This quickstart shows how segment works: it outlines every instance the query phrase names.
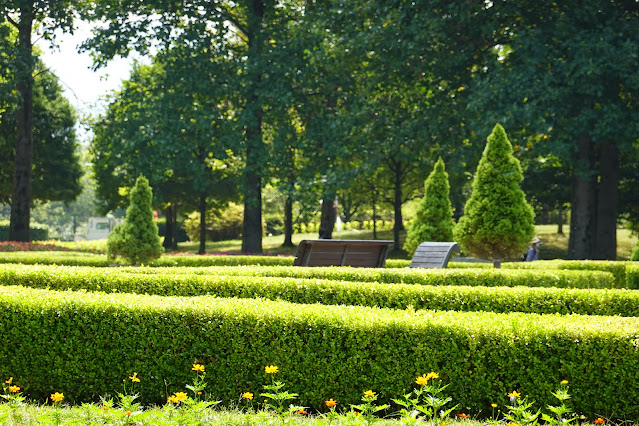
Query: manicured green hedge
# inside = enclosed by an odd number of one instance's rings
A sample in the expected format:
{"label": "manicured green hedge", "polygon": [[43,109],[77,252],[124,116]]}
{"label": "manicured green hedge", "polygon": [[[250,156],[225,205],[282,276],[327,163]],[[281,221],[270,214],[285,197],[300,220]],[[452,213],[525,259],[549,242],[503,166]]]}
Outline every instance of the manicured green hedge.
{"label": "manicured green hedge", "polygon": [[[288,266],[292,265],[294,258],[283,256],[227,255],[213,255],[197,256],[193,255],[181,256],[164,255],[159,259],[150,263],[151,266],[160,266],[164,267],[177,266],[199,267],[212,266],[262,265],[275,266],[281,265]],[[74,266],[106,267],[116,262],[109,260],[106,255],[86,253],[54,252],[10,252],[8,253],[0,253],[0,263],[44,264]]]}
{"label": "manicured green hedge", "polygon": [[[610,273],[593,271],[527,270],[471,269],[422,269],[418,268],[404,269],[329,267],[294,267],[243,266],[239,267],[179,268],[171,268],[171,273],[180,274],[204,274],[260,276],[322,279],[346,281],[435,285],[454,285],[502,287],[524,286],[531,287],[590,288],[614,288],[614,278]],[[158,270],[134,268],[130,272],[147,273],[154,273]]]}
{"label": "manicured green hedge", "polygon": [[637,318],[417,311],[401,311],[369,308],[308,305],[250,299],[183,298],[38,290],[21,287],[0,287],[0,377],[11,377],[32,397],[43,399],[54,391],[63,392],[69,401],[80,402],[122,389],[122,380],[136,372],[140,378],[139,389],[145,404],[166,402],[167,393],[184,390],[184,384],[192,382],[191,362],[206,364],[208,391],[228,405],[244,391],[259,393],[270,378],[264,376],[264,365],[273,364],[281,369],[276,378],[287,383],[287,389],[300,394],[300,403],[320,410],[325,399],[334,398],[343,406],[358,402],[364,389],[378,391],[382,402],[399,396],[414,386],[415,376],[436,370],[450,386],[446,390],[461,407],[472,407],[471,413],[489,409],[489,403],[506,403],[506,393],[515,390],[536,400],[540,406],[556,402],[551,393],[562,379],[570,381],[573,408],[589,417],[638,418],[639,322]]}
{"label": "manicured green hedge", "polygon": [[[246,268],[231,267],[198,269],[198,273],[209,271],[207,275],[179,274],[165,268],[142,269],[145,274],[128,272],[135,268],[122,270],[69,267],[6,265],[0,267],[0,285],[19,285],[57,290],[79,290],[179,296],[213,295],[221,297],[261,298],[311,304],[355,305],[401,309],[423,309],[473,311],[515,312],[635,316],[639,316],[639,292],[627,290],[594,290],[520,287],[503,287],[389,284],[370,282],[350,282],[320,279],[305,279],[281,277],[247,276],[232,276],[244,272]],[[253,267],[252,272],[256,273],[270,269]],[[180,268],[177,272],[185,272],[187,268]]]}
{"label": "manicured green hedge", "polygon": [[[49,236],[50,229],[47,225],[31,222],[30,227],[29,234],[31,241],[37,241],[48,240]],[[9,234],[10,222],[7,220],[0,220],[0,241],[9,241]]]}
{"label": "manicured green hedge", "polygon": [[614,275],[617,288],[626,288],[626,266],[632,263],[621,261],[607,261],[585,260],[550,260],[548,261],[522,262],[512,262],[503,264],[503,268],[526,269],[550,269],[573,270],[580,270],[603,271],[609,272]]}
{"label": "manicured green hedge", "polygon": [[632,289],[639,289],[639,262],[635,262],[627,264],[626,273],[626,278],[627,288]]}

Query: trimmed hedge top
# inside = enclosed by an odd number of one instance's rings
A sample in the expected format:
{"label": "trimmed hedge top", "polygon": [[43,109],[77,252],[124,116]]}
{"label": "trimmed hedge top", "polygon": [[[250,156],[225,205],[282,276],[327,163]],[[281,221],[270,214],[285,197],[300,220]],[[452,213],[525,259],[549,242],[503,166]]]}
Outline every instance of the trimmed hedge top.
{"label": "trimmed hedge top", "polygon": [[[455,285],[455,276],[437,274],[426,274],[425,278],[434,275],[436,285],[390,284],[371,282],[336,281],[327,279],[274,277],[257,276],[278,268],[256,267],[249,268],[227,267],[196,269],[201,274],[187,274],[186,268],[176,270],[163,268],[138,268],[96,269],[81,267],[2,265],[0,269],[0,284],[64,290],[75,290],[153,294],[167,296],[189,296],[212,295],[227,297],[279,299],[300,303],[318,303],[338,305],[354,305],[403,309],[434,309],[441,310],[544,313],[639,316],[639,292],[623,290],[597,290],[515,287],[497,287],[454,285],[443,285],[446,281]],[[509,271],[506,275],[517,279],[521,271]],[[296,271],[318,271],[318,268],[290,268]]]}

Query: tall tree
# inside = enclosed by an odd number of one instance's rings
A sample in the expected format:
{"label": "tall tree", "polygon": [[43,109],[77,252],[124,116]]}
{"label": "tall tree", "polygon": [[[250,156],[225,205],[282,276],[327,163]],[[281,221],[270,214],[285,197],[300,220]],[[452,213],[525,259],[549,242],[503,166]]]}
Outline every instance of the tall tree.
{"label": "tall tree", "polygon": [[51,37],[56,29],[71,31],[76,10],[82,7],[82,1],[60,0],[5,0],[0,5],[0,24],[9,23],[18,30],[15,67],[15,86],[19,95],[16,119],[16,139],[10,224],[9,239],[17,241],[28,241],[32,192],[33,142],[34,137],[33,92],[35,63],[32,37],[35,25],[47,37]]}
{"label": "tall tree", "polygon": [[[229,98],[237,98],[237,94],[241,95],[236,106],[236,114],[232,119],[236,126],[235,137],[228,140],[235,153],[243,152],[244,166],[242,171],[245,212],[244,217],[242,251],[257,253],[262,252],[262,216],[261,197],[264,174],[269,160],[263,132],[266,104],[279,103],[285,98],[277,81],[276,63],[284,64],[286,62],[273,60],[274,52],[279,49],[278,44],[284,40],[286,26],[293,18],[302,15],[303,7],[297,0],[279,3],[257,0],[244,0],[237,2],[222,0],[195,0],[188,3],[133,0],[102,0],[93,2],[93,8],[86,18],[106,21],[106,26],[95,31],[94,38],[86,43],[84,47],[97,53],[99,65],[119,54],[126,55],[132,48],[144,53],[148,52],[152,40],[159,40],[159,45],[164,45],[179,37],[193,45],[215,50],[215,56],[230,58],[229,72],[222,77]],[[215,80],[220,76],[210,75],[208,79]]]}
{"label": "tall tree", "polygon": [[465,252],[484,258],[492,259],[495,268],[500,268],[502,260],[508,256],[517,256],[524,252],[533,235],[534,229],[534,213],[532,208],[527,202],[520,186],[523,177],[519,161],[514,157],[512,147],[502,126],[497,124],[487,139],[487,144],[478,166],[472,189],[472,193],[465,206],[464,214],[455,228],[455,238]]}
{"label": "tall tree", "polygon": [[493,33],[501,35],[495,39],[495,62],[486,67],[487,72],[473,89],[478,107],[488,118],[497,119],[512,127],[518,125],[527,130],[528,135],[544,134],[549,137],[540,141],[538,151],[556,156],[572,171],[571,221],[569,256],[576,259],[594,258],[616,259],[616,226],[618,215],[619,166],[624,162],[639,133],[639,82],[636,77],[636,70],[639,66],[639,9],[635,1],[614,1],[584,0],[578,4],[549,1],[530,2],[522,1],[493,3],[494,19]]}
{"label": "tall tree", "polygon": [[[31,176],[31,187],[32,201],[59,201],[68,203],[74,200],[81,192],[80,178],[83,174],[74,127],[77,120],[75,110],[63,95],[61,86],[56,76],[47,70],[39,60],[36,63],[36,73],[33,90],[33,162]],[[0,170],[0,203],[12,204],[14,159],[16,155],[17,122],[18,106],[16,102],[7,104],[4,110],[0,112],[0,157],[3,161]],[[12,99],[10,93],[8,99]]]}

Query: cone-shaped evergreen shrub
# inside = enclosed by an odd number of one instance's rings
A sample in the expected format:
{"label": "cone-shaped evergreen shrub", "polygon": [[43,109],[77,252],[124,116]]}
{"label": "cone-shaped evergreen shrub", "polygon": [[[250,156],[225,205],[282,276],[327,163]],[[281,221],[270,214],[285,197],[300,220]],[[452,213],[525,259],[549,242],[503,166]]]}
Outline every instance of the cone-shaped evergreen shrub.
{"label": "cone-shaped evergreen shrub", "polygon": [[639,240],[638,240],[635,246],[632,250],[630,260],[633,261],[639,261]]}
{"label": "cone-shaped evergreen shrub", "polygon": [[140,174],[130,194],[130,204],[127,209],[124,222],[117,225],[109,236],[107,242],[108,257],[113,258],[120,256],[133,264],[145,264],[160,257],[163,250],[158,233],[158,227],[153,221],[152,196],[152,190],[147,179]]}
{"label": "cone-shaped evergreen shrub", "polygon": [[425,182],[425,193],[422,201],[418,209],[416,217],[407,234],[404,250],[410,254],[414,253],[419,244],[426,241],[442,242],[453,241],[452,207],[449,197],[450,188],[447,174],[443,160],[439,158],[433,170],[427,178]]}
{"label": "cone-shaped evergreen shrub", "polygon": [[487,144],[478,166],[472,188],[472,194],[466,203],[464,213],[455,229],[455,237],[464,252],[481,258],[492,259],[495,267],[499,268],[504,257],[518,257],[525,251],[531,240],[534,232],[534,213],[532,207],[528,204],[520,187],[523,176],[519,161],[514,157],[512,147],[502,126],[497,124],[487,139]]}

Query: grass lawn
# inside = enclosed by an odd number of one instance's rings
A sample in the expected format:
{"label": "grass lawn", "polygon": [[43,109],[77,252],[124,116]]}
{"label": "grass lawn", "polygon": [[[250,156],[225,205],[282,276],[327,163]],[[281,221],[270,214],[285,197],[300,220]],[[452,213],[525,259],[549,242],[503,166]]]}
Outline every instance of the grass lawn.
{"label": "grass lawn", "polygon": [[[541,259],[567,259],[569,232],[569,227],[565,225],[563,234],[557,234],[557,225],[537,225],[535,235],[541,239],[540,253]],[[637,236],[632,234],[628,229],[619,228],[617,234],[618,260],[628,260],[632,249],[637,241]],[[284,235],[265,236],[262,241],[264,253],[294,255],[296,248],[282,247]],[[214,241],[206,241],[206,253],[227,253],[236,254],[241,252],[241,240]],[[72,242],[55,242],[56,245],[74,250],[106,252],[106,240],[94,240],[96,241]],[[369,230],[352,230],[332,233],[335,239],[373,239],[373,232]],[[184,252],[197,253],[199,246],[199,242],[184,242],[178,244],[178,252]],[[295,245],[305,239],[317,239],[319,235],[315,233],[302,233],[294,234],[292,239]],[[377,232],[377,239],[384,240],[393,240],[393,231],[386,230]],[[391,250],[389,258],[411,259],[404,253],[396,253]],[[402,244],[405,237],[405,231],[401,236]]]}

